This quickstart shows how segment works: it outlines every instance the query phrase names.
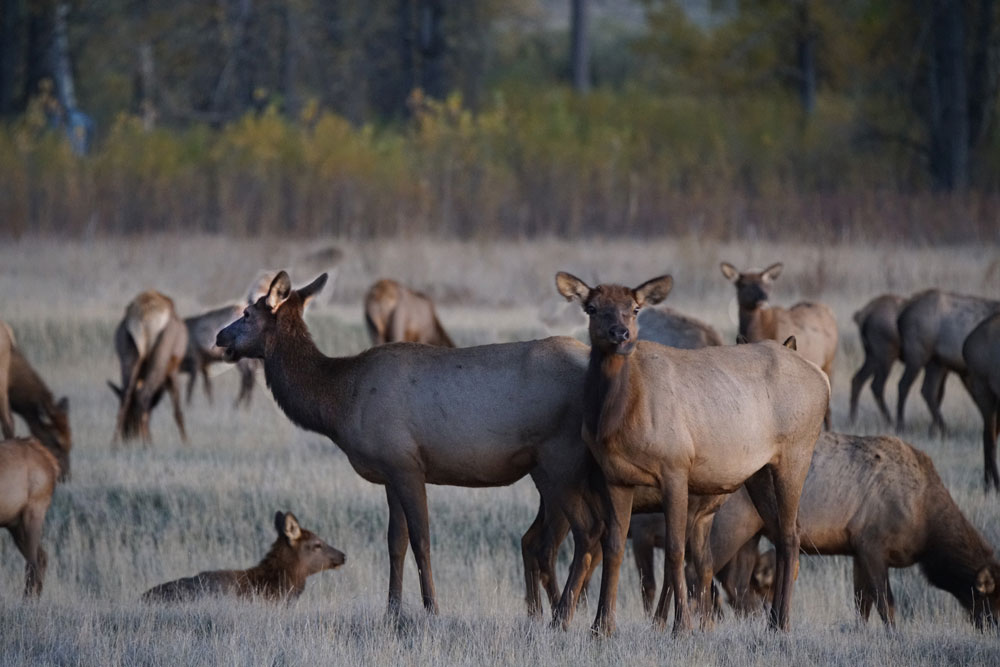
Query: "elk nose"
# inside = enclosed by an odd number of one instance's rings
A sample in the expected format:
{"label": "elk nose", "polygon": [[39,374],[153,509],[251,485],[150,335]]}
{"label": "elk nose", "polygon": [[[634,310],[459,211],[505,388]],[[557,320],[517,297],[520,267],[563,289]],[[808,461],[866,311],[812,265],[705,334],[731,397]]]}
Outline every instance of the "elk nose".
{"label": "elk nose", "polygon": [[609,330],[609,335],[613,343],[620,343],[628,340],[630,335],[628,329],[621,325],[613,325]]}

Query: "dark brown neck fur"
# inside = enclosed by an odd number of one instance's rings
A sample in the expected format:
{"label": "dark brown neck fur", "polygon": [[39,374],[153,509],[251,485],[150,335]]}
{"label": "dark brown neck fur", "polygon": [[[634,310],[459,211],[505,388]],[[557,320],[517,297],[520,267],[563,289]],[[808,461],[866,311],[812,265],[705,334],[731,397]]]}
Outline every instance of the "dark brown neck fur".
{"label": "dark brown neck fur", "polygon": [[595,441],[600,442],[616,433],[623,425],[630,406],[629,373],[631,355],[607,354],[600,351],[596,346],[592,346],[589,361],[584,390],[584,417],[586,429],[593,435]]}
{"label": "dark brown neck fur", "polygon": [[259,564],[242,572],[241,576],[250,593],[270,599],[295,598],[302,594],[305,586],[306,576],[299,570],[296,556],[289,545],[279,537]]}

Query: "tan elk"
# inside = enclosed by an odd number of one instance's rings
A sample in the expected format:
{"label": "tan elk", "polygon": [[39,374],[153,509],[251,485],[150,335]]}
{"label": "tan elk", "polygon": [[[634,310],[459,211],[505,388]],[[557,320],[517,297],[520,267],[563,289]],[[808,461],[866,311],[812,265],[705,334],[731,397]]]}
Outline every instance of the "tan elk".
{"label": "tan elk", "polygon": [[[785,341],[789,336],[795,336],[800,354],[820,367],[832,381],[833,364],[838,342],[837,326],[833,311],[825,304],[818,302],[800,302],[787,309],[769,304],[771,286],[781,273],[784,264],[776,263],[761,271],[750,271],[741,272],[729,263],[722,262],[720,266],[723,275],[735,285],[739,310],[739,331],[750,343],[765,340]],[[826,427],[830,428],[830,416],[828,410],[825,422]]]}
{"label": "tan elk", "polygon": [[0,320],[0,432],[5,439],[14,438],[14,424],[8,396],[8,378],[14,341],[13,333],[7,324]]}
{"label": "tan elk", "polygon": [[59,482],[68,479],[70,472],[70,463],[69,454],[72,447],[72,436],[69,421],[69,403],[66,397],[56,400],[46,384],[16,346],[12,351],[9,378],[9,392],[11,409],[25,421],[32,436],[42,443],[57,459],[60,471]]}
{"label": "tan elk", "polygon": [[[224,326],[240,316],[246,304],[241,303],[217,308],[183,320],[188,332],[188,344],[185,356],[179,367],[180,372],[189,374],[186,400],[190,404],[196,379],[201,374],[206,395],[210,404],[212,400],[212,386],[209,374],[209,366],[223,361],[222,350],[215,345],[216,335]],[[250,405],[255,379],[256,363],[248,359],[237,362],[236,367],[240,375],[240,389],[234,405]]]}
{"label": "tan elk", "polygon": [[[580,301],[590,320],[591,355],[584,390],[583,438],[607,479],[609,499],[605,519],[604,565],[595,631],[613,631],[618,577],[635,486],[652,487],[659,491],[667,528],[665,576],[674,589],[675,632],[691,627],[684,571],[688,494],[715,495],[732,493],[744,483],[759,508],[765,513],[778,550],[776,592],[770,620],[775,627],[788,628],[793,578],[799,546],[795,522],[799,495],[830,398],[829,380],[814,363],[774,342],[738,346],[680,350],[637,339],[636,316],[641,308],[665,299],[673,282],[669,275],[651,280],[634,289],[615,285],[590,286],[562,271],[556,278],[558,290],[566,299]],[[667,598],[661,594],[656,617],[665,622]]]}
{"label": "tan elk", "polygon": [[254,567],[244,570],[219,570],[202,572],[196,575],[167,582],[151,588],[141,596],[144,602],[186,602],[209,596],[228,596],[250,598],[261,598],[268,601],[290,601],[302,595],[308,577],[319,572],[340,567],[346,560],[344,553],[330,546],[311,531],[302,528],[293,514],[278,511],[273,521],[278,536],[264,558]]}
{"label": "tan elk", "polygon": [[[988,622],[995,625],[1000,613],[1000,566],[992,549],[956,505],[927,455],[898,438],[885,436],[858,436],[824,432],[817,442],[811,466],[802,493],[798,515],[802,553],[852,556],[855,601],[862,618],[867,619],[873,605],[887,625],[894,623],[895,611],[888,570],[918,564],[929,583],[954,595],[978,627]],[[711,532],[711,551],[716,565],[725,563],[765,526],[747,494],[742,491],[733,494],[717,513]]]}
{"label": "tan elk", "polygon": [[44,521],[57,480],[61,474],[60,464],[51,451],[35,438],[16,438],[0,442],[0,524],[10,532],[18,549],[26,560],[26,577],[24,595],[37,597],[42,591],[47,564],[47,555],[41,544]]}
{"label": "tan elk", "polygon": [[1000,301],[930,289],[913,296],[900,311],[897,322],[901,346],[900,357],[904,365],[904,371],[898,385],[896,431],[904,431],[904,409],[909,390],[922,368],[925,374],[921,392],[932,416],[931,432],[936,428],[943,435],[947,429],[939,408],[943,399],[946,378],[949,371],[957,372],[965,381],[966,366],[961,349],[966,338],[977,325],[992,314],[1000,311]]}
{"label": "tan elk", "polygon": [[966,338],[963,345],[963,358],[966,364],[969,390],[982,416],[983,422],[984,482],[987,492],[991,486],[1000,493],[1000,475],[997,468],[996,453],[997,439],[1000,432],[1000,313],[989,317],[979,324]]}
{"label": "tan elk", "polygon": [[863,364],[852,377],[850,403],[850,419],[852,423],[856,421],[859,397],[865,383],[871,378],[871,390],[880,411],[887,422],[891,422],[891,415],[884,399],[884,388],[893,364],[900,358],[900,343],[897,321],[899,312],[906,300],[903,296],[891,294],[883,294],[871,300],[853,315],[853,319],[858,327],[861,341],[865,356]]}
{"label": "tan elk", "polygon": [[366,293],[364,309],[366,326],[373,345],[379,345],[390,342],[414,342],[453,348],[454,344],[438,320],[433,303],[426,295],[412,290],[393,280],[383,279],[373,284]]}
{"label": "tan elk", "polygon": [[[508,485],[530,473],[543,499],[537,517],[521,543],[528,581],[542,573],[550,588],[554,588],[554,551],[568,526],[577,545],[574,560],[585,564],[600,535],[601,525],[591,517],[591,504],[585,497],[602,479],[589,479],[588,455],[580,437],[581,410],[580,398],[587,365],[587,347],[573,338],[557,337],[543,340],[454,349],[407,343],[377,346],[353,357],[330,358],[317,349],[302,318],[304,303],[322,290],[327,274],[295,291],[286,272],[277,274],[266,295],[245,310],[242,318],[220,331],[216,341],[230,361],[246,358],[263,359],[265,378],[278,405],[296,425],[328,436],[343,450],[355,471],[368,481],[385,486],[388,504],[389,610],[394,614],[401,605],[403,564],[409,540],[417,565],[423,604],[430,613],[438,611],[431,566],[426,483],[476,487]],[[548,590],[551,602],[558,590]],[[529,600],[529,612],[539,608]]]}
{"label": "tan elk", "polygon": [[114,440],[128,440],[138,435],[147,443],[151,440],[149,429],[150,412],[160,400],[165,390],[170,394],[174,415],[182,440],[187,441],[179,395],[178,369],[187,351],[188,339],[187,328],[175,312],[173,301],[161,293],[151,290],[140,294],[127,305],[124,316],[115,333],[115,346],[121,366],[121,386],[107,382],[120,401]]}

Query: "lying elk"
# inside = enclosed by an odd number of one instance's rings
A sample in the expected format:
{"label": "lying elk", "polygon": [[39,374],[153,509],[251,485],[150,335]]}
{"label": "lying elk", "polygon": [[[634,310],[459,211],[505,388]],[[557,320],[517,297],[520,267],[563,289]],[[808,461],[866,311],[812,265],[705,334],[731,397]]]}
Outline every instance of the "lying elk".
{"label": "lying elk", "polygon": [[14,347],[14,338],[10,327],[0,320],[0,430],[4,439],[14,438],[14,424],[8,394],[8,380],[12,351]]}
{"label": "lying elk", "polygon": [[[798,516],[803,554],[853,555],[855,601],[860,615],[867,620],[873,605],[885,623],[894,623],[895,608],[887,570],[919,564],[929,583],[956,596],[979,628],[987,622],[995,625],[1000,611],[1000,566],[990,546],[964,516],[939,477],[929,456],[897,438],[884,436],[857,436],[826,432],[820,435],[802,493]],[[742,491],[733,494],[717,513],[711,532],[711,551],[717,564],[725,563],[765,526],[747,494]]]}
{"label": "lying elk", "polygon": [[128,440],[139,434],[147,444],[151,439],[149,429],[149,413],[162,397],[163,391],[168,391],[173,405],[175,419],[183,441],[187,441],[179,397],[177,373],[187,351],[188,339],[187,329],[175,312],[173,301],[161,293],[151,290],[139,294],[126,308],[125,314],[115,333],[115,345],[121,367],[122,387],[107,383],[119,398],[120,405],[116,422],[115,440]]}
{"label": "lying elk", "polygon": [[[584,391],[583,436],[609,485],[601,594],[594,629],[603,633],[613,631],[618,579],[635,486],[658,488],[667,527],[665,578],[671,583],[675,601],[674,632],[690,628],[684,561],[689,492],[707,497],[728,494],[745,485],[755,504],[768,518],[769,533],[775,537],[778,552],[775,600],[771,613],[771,625],[788,629],[791,596],[799,542],[795,522],[799,497],[830,395],[829,379],[811,362],[773,342],[751,345],[680,350],[636,339],[636,315],[643,306],[664,300],[673,282],[669,275],[654,279],[632,289],[616,285],[589,286],[570,274],[556,274],[558,291],[569,300],[579,300],[590,319],[591,354]],[[655,617],[665,622],[667,595],[661,594]],[[572,583],[584,575],[571,571]]]}
{"label": "lying elk", "polygon": [[995,491],[1000,492],[1000,474],[997,469],[996,454],[996,446],[1000,424],[1000,314],[996,314],[981,322],[968,336],[963,345],[963,357],[966,364],[970,392],[981,413],[983,420],[984,481],[987,492],[992,484]]}
{"label": "lying elk", "polygon": [[221,331],[216,341],[230,361],[246,358],[263,359],[265,378],[277,403],[297,426],[329,436],[345,453],[354,470],[366,480],[385,486],[388,504],[389,612],[396,613],[401,605],[403,565],[409,539],[418,568],[423,605],[430,612],[438,611],[431,568],[426,483],[476,487],[508,485],[530,473],[543,498],[539,514],[521,543],[528,581],[537,574],[537,564],[553,586],[554,551],[568,522],[579,551],[595,545],[601,527],[590,519],[590,504],[580,497],[602,481],[586,478],[587,453],[580,439],[581,412],[579,394],[586,373],[587,347],[575,339],[560,337],[534,341],[455,349],[413,344],[379,345],[353,357],[329,358],[316,347],[302,318],[304,304],[325,286],[326,273],[301,289],[293,290],[287,273],[280,272],[265,295],[244,311],[243,317]]}
{"label": "lying elk", "polygon": [[[190,405],[196,380],[199,374],[202,376],[205,392],[210,404],[213,400],[211,382],[208,370],[211,365],[223,361],[223,351],[215,345],[215,339],[219,331],[227,324],[240,316],[246,304],[236,304],[219,308],[194,316],[185,318],[184,322],[188,332],[188,344],[186,353],[179,367],[180,372],[189,374],[186,399]],[[239,361],[236,365],[240,375],[240,390],[234,404],[236,407],[250,404],[255,380],[256,363],[248,359]]]}
{"label": "lying elk", "polygon": [[447,347],[456,347],[438,320],[433,303],[426,295],[412,290],[393,280],[383,279],[373,284],[367,292],[364,305],[366,326],[373,345],[379,345],[390,342],[414,342]]}
{"label": "lying elk", "polygon": [[884,388],[893,364],[900,357],[900,340],[897,325],[898,314],[907,299],[893,294],[884,294],[873,299],[853,315],[865,354],[864,362],[851,379],[850,419],[853,424],[856,420],[859,396],[866,382],[872,377],[871,390],[880,411],[887,422],[891,422],[891,415],[884,399]]}
{"label": "lying elk", "polygon": [[26,562],[26,577],[24,596],[37,596],[41,594],[47,563],[47,555],[41,544],[44,520],[56,483],[62,472],[59,462],[50,450],[35,438],[19,438],[0,441],[0,525],[8,529]]}
{"label": "lying elk", "polygon": [[[785,341],[789,336],[795,336],[800,354],[821,368],[832,382],[833,364],[838,342],[837,326],[833,312],[827,305],[817,302],[800,302],[787,309],[769,305],[769,293],[774,280],[780,275],[784,264],[776,263],[759,272],[753,271],[740,272],[731,264],[724,262],[720,266],[723,275],[735,285],[739,310],[739,331],[750,343],[765,340]],[[825,420],[826,427],[830,428],[830,415],[828,409]]]}
{"label": "lying elk", "polygon": [[901,345],[901,359],[904,365],[904,371],[898,386],[896,430],[901,433],[904,428],[904,406],[911,386],[922,367],[925,374],[921,392],[932,416],[931,432],[936,428],[943,435],[946,429],[940,410],[948,371],[955,371],[966,381],[966,366],[962,351],[964,340],[978,324],[991,315],[1000,311],[1000,302],[979,297],[963,295],[932,289],[920,293],[911,298],[901,310],[897,322]]}
{"label": "lying elk", "polygon": [[208,596],[258,597],[270,601],[290,601],[302,595],[308,577],[319,572],[340,567],[345,561],[344,553],[330,546],[312,532],[302,528],[293,514],[278,511],[273,522],[278,535],[265,557],[254,567],[244,570],[227,570],[205,571],[191,577],[182,578],[161,584],[145,592],[142,596],[144,602],[185,602]]}

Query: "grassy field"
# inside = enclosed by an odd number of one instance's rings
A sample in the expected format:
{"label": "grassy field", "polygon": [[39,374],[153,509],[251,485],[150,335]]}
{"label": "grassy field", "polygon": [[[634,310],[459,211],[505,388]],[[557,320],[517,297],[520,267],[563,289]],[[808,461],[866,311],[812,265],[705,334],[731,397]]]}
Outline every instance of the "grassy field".
{"label": "grassy field", "polygon": [[[822,298],[835,310],[842,334],[834,380],[834,426],[846,432],[849,378],[862,360],[852,312],[883,291],[908,294],[930,285],[996,297],[1000,294],[1000,254],[995,246],[911,250],[898,246],[725,245],[689,239],[636,243],[593,241],[483,244],[408,239],[368,245],[342,244],[333,239],[288,242],[152,238],[82,243],[27,239],[0,246],[0,317],[13,326],[18,342],[56,394],[69,396],[74,434],[73,479],[56,490],[43,539],[51,560],[41,600],[22,601],[23,561],[8,537],[0,537],[0,664],[200,665],[367,664],[775,664],[998,664],[999,638],[976,633],[953,597],[929,588],[916,570],[892,572],[900,622],[896,632],[857,623],[850,595],[850,563],[844,558],[803,558],[793,604],[793,628],[787,635],[768,632],[762,618],[726,618],[711,632],[698,631],[675,639],[645,619],[630,558],[623,569],[618,635],[597,641],[587,632],[594,608],[582,610],[566,634],[525,618],[519,539],[537,508],[537,494],[528,479],[499,489],[430,488],[432,554],[441,614],[429,619],[420,609],[416,571],[408,557],[403,621],[390,624],[383,618],[388,575],[385,493],[357,476],[333,442],[290,425],[259,380],[250,410],[236,410],[237,373],[219,370],[214,407],[206,404],[200,385],[186,414],[190,443],[181,444],[166,406],[153,413],[153,446],[112,447],[111,438],[117,402],[104,380],[118,378],[111,334],[128,299],[149,286],[173,296],[183,316],[240,298],[258,269],[287,267],[298,286],[331,266],[326,247],[342,249],[335,279],[307,317],[321,350],[334,355],[358,353],[367,344],[361,320],[362,293],[378,277],[395,277],[425,290],[439,301],[441,321],[463,345],[579,333],[584,319],[556,297],[552,275],[561,268],[588,279],[636,284],[659,273],[672,273],[676,283],[668,304],[713,323],[728,341],[736,336],[734,290],[717,269],[723,259],[741,267],[786,263],[772,298],[781,305],[803,298]],[[312,577],[301,600],[289,607],[216,600],[170,608],[144,606],[137,597],[154,584],[207,569],[255,565],[275,537],[271,518],[278,509],[294,511],[302,523],[348,555],[344,568]],[[994,546],[1000,544],[1000,500],[983,495],[979,415],[958,382],[951,379],[942,411],[952,430],[946,439],[926,437],[929,417],[915,389],[909,401],[910,442],[929,453],[961,508]],[[883,430],[866,389],[856,433]],[[886,392],[894,405],[898,366]]]}

